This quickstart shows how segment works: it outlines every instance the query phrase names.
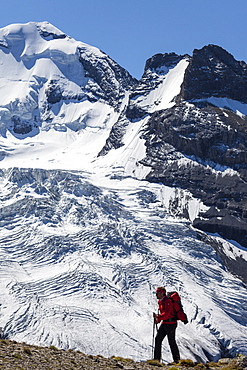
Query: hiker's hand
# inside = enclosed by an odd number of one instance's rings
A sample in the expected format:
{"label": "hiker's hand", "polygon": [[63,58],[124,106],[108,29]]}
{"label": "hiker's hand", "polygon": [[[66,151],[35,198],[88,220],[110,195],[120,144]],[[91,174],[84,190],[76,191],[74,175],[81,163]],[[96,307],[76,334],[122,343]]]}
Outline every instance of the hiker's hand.
{"label": "hiker's hand", "polygon": [[157,324],[158,322],[158,318],[156,313],[153,313],[154,322]]}
{"label": "hiker's hand", "polygon": [[184,322],[185,326],[188,322],[188,321],[187,318]]}

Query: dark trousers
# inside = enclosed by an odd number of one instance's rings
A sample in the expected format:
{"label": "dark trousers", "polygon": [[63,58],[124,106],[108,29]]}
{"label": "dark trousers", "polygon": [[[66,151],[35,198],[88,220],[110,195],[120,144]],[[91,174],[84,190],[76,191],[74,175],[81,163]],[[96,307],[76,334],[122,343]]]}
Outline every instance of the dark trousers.
{"label": "dark trousers", "polygon": [[161,357],[161,350],[162,342],[166,335],[167,335],[168,339],[168,341],[172,354],[174,362],[178,362],[180,360],[180,356],[177,344],[176,345],[175,334],[177,323],[174,324],[161,324],[158,330],[155,340],[154,359],[156,359],[160,361]]}

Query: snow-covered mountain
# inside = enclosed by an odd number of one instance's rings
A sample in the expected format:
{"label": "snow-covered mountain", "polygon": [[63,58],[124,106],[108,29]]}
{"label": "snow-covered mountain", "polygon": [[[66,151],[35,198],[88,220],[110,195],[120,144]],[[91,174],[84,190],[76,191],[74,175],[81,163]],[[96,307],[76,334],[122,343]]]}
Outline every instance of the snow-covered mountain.
{"label": "snow-covered mountain", "polygon": [[[193,55],[158,54],[147,60],[143,77],[138,82],[107,55],[95,48],[71,38],[47,22],[10,25],[0,30],[0,169],[1,281],[1,323],[4,337],[36,344],[78,349],[86,353],[129,357],[139,360],[150,358],[153,332],[152,313],[156,308],[155,287],[162,285],[179,292],[189,319],[189,325],[179,324],[177,333],[181,356],[203,361],[239,352],[247,354],[247,318],[246,305],[247,261],[246,217],[247,177],[246,135],[247,93],[247,66],[218,46],[210,45],[194,51]],[[164,360],[172,360],[166,344],[163,350]]]}

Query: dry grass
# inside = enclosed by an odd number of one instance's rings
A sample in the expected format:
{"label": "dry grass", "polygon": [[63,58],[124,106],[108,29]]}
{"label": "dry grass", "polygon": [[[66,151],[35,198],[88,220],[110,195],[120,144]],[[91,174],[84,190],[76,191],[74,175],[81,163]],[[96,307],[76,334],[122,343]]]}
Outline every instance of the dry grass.
{"label": "dry grass", "polygon": [[247,357],[243,356],[239,356],[234,359],[221,359],[218,363],[210,362],[205,364],[195,363],[189,359],[181,360],[176,364],[165,365],[156,360],[151,360],[144,362],[135,362],[131,359],[115,356],[108,358],[98,355],[99,356],[85,355],[79,351],[69,350],[60,350],[54,346],[46,347],[40,347],[23,343],[19,343],[2,339],[0,342],[0,369],[7,370],[115,370],[119,369],[130,370],[151,370],[159,367],[168,370],[212,370],[242,370],[247,367]]}

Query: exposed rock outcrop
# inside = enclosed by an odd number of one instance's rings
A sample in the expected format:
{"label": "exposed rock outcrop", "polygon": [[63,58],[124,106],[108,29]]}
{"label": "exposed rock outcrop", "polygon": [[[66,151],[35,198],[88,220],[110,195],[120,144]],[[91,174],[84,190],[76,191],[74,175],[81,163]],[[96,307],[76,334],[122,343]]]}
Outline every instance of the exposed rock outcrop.
{"label": "exposed rock outcrop", "polygon": [[247,103],[247,64],[242,61],[236,61],[233,56],[221,47],[214,45],[208,45],[199,50],[195,49],[189,65],[186,71],[182,88],[182,98],[186,100],[200,99],[212,96],[219,97],[225,97]]}
{"label": "exposed rock outcrop", "polygon": [[195,50],[192,58],[186,70],[180,94],[176,99],[176,105],[171,108],[155,112],[149,119],[146,130],[142,137],[146,140],[146,158],[142,160],[142,164],[150,166],[152,169],[146,178],[150,181],[162,182],[166,185],[189,190],[196,198],[201,199],[208,208],[208,211],[201,214],[194,220],[193,225],[198,228],[207,232],[218,233],[225,238],[234,240],[247,247],[247,121],[247,117],[226,107],[220,108],[209,103],[206,99],[212,96],[230,99],[236,99],[245,103],[247,95],[247,67],[245,63],[236,61],[230,54],[221,48],[214,45],[210,45],[199,50]]}
{"label": "exposed rock outcrop", "polygon": [[88,48],[84,47],[78,47],[79,55],[79,60],[83,66],[85,73],[86,77],[93,80],[96,86],[90,91],[90,84],[86,86],[86,90],[88,90],[88,96],[93,93],[95,100],[100,99],[104,99],[106,102],[115,107],[118,107],[119,99],[124,96],[125,92],[138,82],[137,80],[130,75],[125,69],[121,67],[114,61],[108,56],[101,51],[101,55],[94,55]]}

